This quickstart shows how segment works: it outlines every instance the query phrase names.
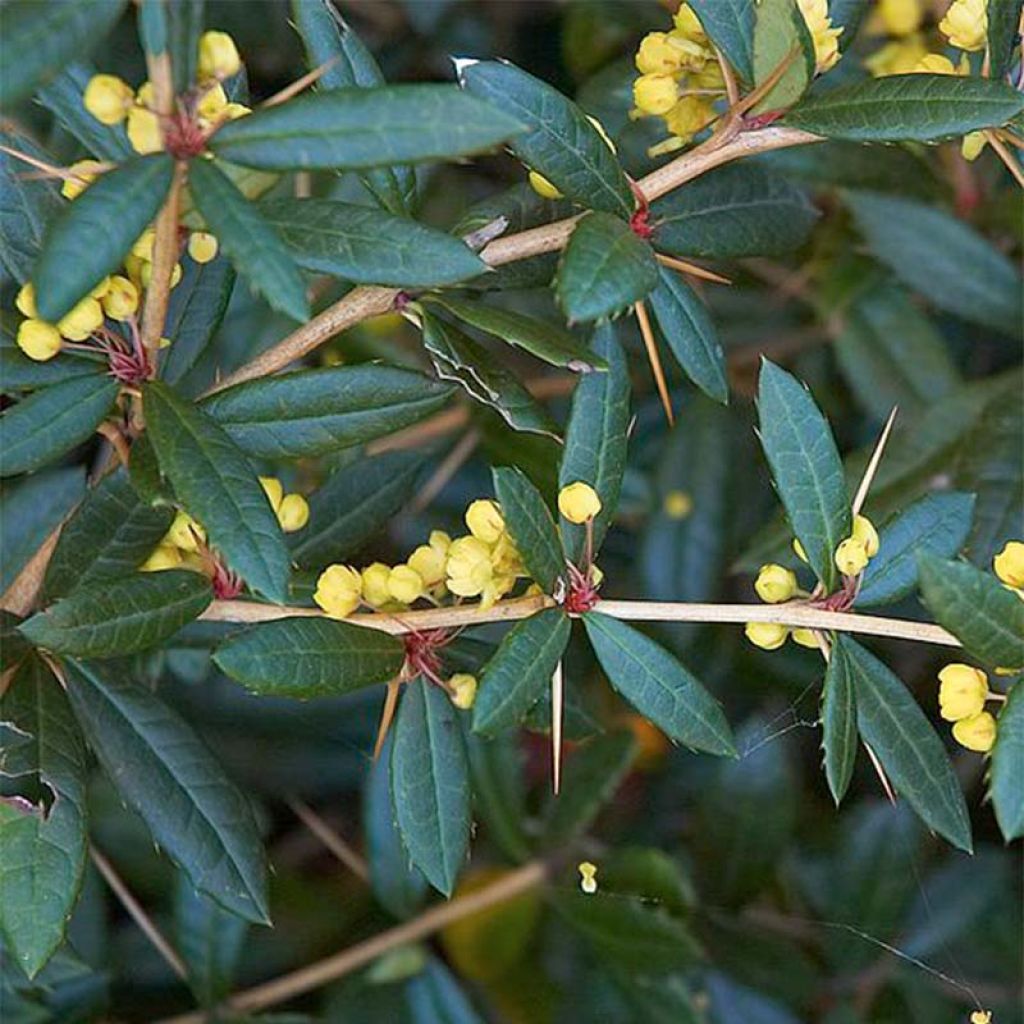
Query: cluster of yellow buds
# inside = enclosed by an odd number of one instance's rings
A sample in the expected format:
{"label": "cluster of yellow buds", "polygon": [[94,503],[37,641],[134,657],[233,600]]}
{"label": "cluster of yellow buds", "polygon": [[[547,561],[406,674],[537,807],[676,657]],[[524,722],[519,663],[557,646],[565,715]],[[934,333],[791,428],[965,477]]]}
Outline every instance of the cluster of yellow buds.
{"label": "cluster of yellow buds", "polygon": [[840,59],[838,40],[843,31],[843,27],[833,28],[829,14],[828,0],[797,0],[798,6],[813,40],[817,73],[821,74],[832,68]]}
{"label": "cluster of yellow buds", "polygon": [[862,515],[855,515],[853,523],[852,534],[838,545],[834,557],[835,564],[843,575],[849,577],[857,577],[863,572],[872,557],[876,555],[879,549],[879,539],[876,529],[868,518]]}
{"label": "cluster of yellow buds", "polygon": [[945,720],[953,723],[952,734],[955,740],[963,746],[973,751],[985,753],[991,750],[997,736],[997,725],[995,717],[984,709],[987,701],[999,698],[990,692],[986,674],[979,669],[960,663],[953,663],[946,666],[937,674],[940,682],[939,695],[940,715]]}
{"label": "cluster of yellow buds", "polygon": [[[553,200],[561,199],[563,195],[555,185],[537,171],[530,169],[528,175],[528,181],[530,185],[537,194],[546,199]],[[596,130],[613,154],[617,152],[616,146],[599,120],[591,115],[587,115],[587,119]]]}
{"label": "cluster of yellow buds", "polygon": [[1015,591],[1022,600],[1024,600],[1024,542],[1014,540],[1006,543],[1000,552],[996,554],[993,560],[993,572],[1006,587]]}

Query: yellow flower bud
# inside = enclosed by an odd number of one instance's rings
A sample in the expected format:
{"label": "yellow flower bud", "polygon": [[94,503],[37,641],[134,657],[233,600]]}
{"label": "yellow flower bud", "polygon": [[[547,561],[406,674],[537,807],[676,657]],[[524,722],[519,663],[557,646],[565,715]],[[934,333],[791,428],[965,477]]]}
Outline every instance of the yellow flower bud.
{"label": "yellow flower bud", "polygon": [[810,564],[805,551],[799,539],[794,538],[791,543],[792,548],[795,554],[800,560],[806,564]]}
{"label": "yellow flower bud", "polygon": [[128,278],[118,275],[110,277],[110,283],[108,289],[102,298],[101,303],[105,314],[114,320],[123,321],[128,320],[137,310],[139,302],[139,296],[137,288]]}
{"label": "yellow flower bud", "polygon": [[152,261],[155,238],[155,229],[151,227],[146,229],[143,233],[132,245],[131,254],[145,261]]}
{"label": "yellow flower bud", "polygon": [[786,626],[770,623],[750,622],[745,625],[745,633],[748,640],[756,646],[769,651],[775,650],[783,646],[789,634],[789,630]]}
{"label": "yellow flower bud", "polygon": [[465,512],[465,522],[472,535],[488,544],[495,544],[505,531],[505,522],[500,509],[496,502],[486,499],[479,499],[471,503]]}
{"label": "yellow flower bud", "polygon": [[302,495],[295,493],[290,493],[283,498],[277,511],[277,515],[280,526],[285,533],[291,533],[303,529],[308,522],[310,511],[307,501]]}
{"label": "yellow flower bud", "polygon": [[207,31],[200,37],[199,44],[198,75],[201,80],[213,78],[224,79],[236,74],[241,69],[241,62],[236,45],[228,33],[217,31]]}
{"label": "yellow flower bud", "polygon": [[275,513],[277,513],[281,505],[284,494],[283,486],[280,480],[275,477],[270,477],[260,476],[258,479]]}
{"label": "yellow flower bud", "polygon": [[576,481],[561,488],[558,497],[558,508],[561,515],[570,522],[577,524],[582,524],[599,514],[602,508],[601,500],[594,489],[587,483],[580,481]]}
{"label": "yellow flower bud", "polygon": [[771,604],[787,601],[794,596],[798,588],[797,579],[794,573],[789,569],[777,564],[766,564],[761,567],[754,586],[759,597],[764,601]]}
{"label": "yellow flower bud", "polygon": [[1024,542],[1014,540],[1007,542],[1003,548],[993,559],[993,568],[996,575],[1001,581],[1011,587],[1018,588],[1024,587]]}
{"label": "yellow flower bud", "polygon": [[476,536],[459,537],[452,542],[448,551],[447,570],[447,586],[452,593],[464,597],[479,596],[492,581],[493,571],[490,546]]}
{"label": "yellow flower bud", "polygon": [[419,574],[425,586],[432,587],[444,581],[446,573],[446,553],[428,544],[417,547],[412,553],[407,562],[408,566]]}
{"label": "yellow flower bud", "polygon": [[26,319],[20,324],[16,338],[16,342],[18,346],[26,356],[35,361],[44,362],[56,356],[61,349],[62,341],[60,333],[54,325],[38,319]]}
{"label": "yellow flower bud", "polygon": [[952,663],[945,666],[938,674],[940,684],[939,695],[940,713],[942,718],[951,722],[975,716],[982,711],[989,693],[987,676],[981,670],[962,663]]}
{"label": "yellow flower bud", "polygon": [[102,307],[96,299],[89,297],[82,300],[57,322],[57,327],[61,335],[65,338],[72,341],[83,341],[103,324],[104,316]]}
{"label": "yellow flower bud", "polygon": [[35,294],[34,287],[30,281],[22,285],[17,294],[15,302],[16,307],[25,317],[36,318],[38,315],[35,303]]}
{"label": "yellow flower bud", "polygon": [[465,673],[457,673],[448,680],[448,685],[452,703],[461,710],[468,710],[472,708],[474,703],[478,685],[477,680],[473,675]]}
{"label": "yellow flower bud", "polygon": [[146,108],[133,106],[128,113],[127,130],[128,139],[132,147],[137,153],[145,155],[163,151],[163,140],[158,115]]}
{"label": "yellow flower bud", "polygon": [[906,36],[916,31],[920,27],[923,15],[923,9],[921,0],[878,0],[878,14],[885,31],[892,35],[899,36]]}
{"label": "yellow flower bud", "polygon": [[578,869],[580,876],[580,887],[583,892],[591,895],[597,891],[598,885],[596,878],[597,866],[590,862],[585,861],[578,864]]}
{"label": "yellow flower bud", "polygon": [[977,715],[957,721],[952,728],[952,733],[955,740],[963,746],[972,751],[983,753],[989,752],[995,743],[997,731],[997,724],[995,719],[988,711],[983,711]]}
{"label": "yellow flower bud", "polygon": [[991,1024],[992,1018],[991,1011],[977,1010],[971,1013],[970,1024]]}
{"label": "yellow flower bud", "polygon": [[103,164],[94,160],[83,160],[74,163],[66,170],[75,177],[65,178],[62,183],[61,193],[65,198],[72,200],[85,191],[102,170]]}
{"label": "yellow flower bud", "polygon": [[160,571],[179,567],[182,563],[182,557],[178,548],[173,545],[161,542],[139,568],[142,572]]}
{"label": "yellow flower bud", "polygon": [[204,88],[202,95],[197,104],[196,110],[199,117],[209,121],[214,120],[225,111],[228,103],[226,94],[221,84],[217,82]]}
{"label": "yellow flower bud", "polygon": [[200,544],[205,543],[206,535],[204,528],[184,510],[178,510],[174,520],[162,543],[172,544],[179,549],[186,552],[194,552],[198,551]]}
{"label": "yellow flower bud", "polygon": [[83,95],[83,105],[91,115],[105,125],[116,125],[125,119],[134,99],[134,90],[126,83],[116,76],[105,74],[96,74],[89,80]]}
{"label": "yellow flower bud", "polygon": [[870,558],[874,557],[879,549],[879,536],[871,521],[865,516],[858,514],[853,518],[852,538],[858,541],[864,546],[866,554]]}
{"label": "yellow flower bud", "polygon": [[853,577],[859,575],[867,565],[869,560],[863,543],[853,537],[849,537],[839,544],[835,553],[835,564],[844,575]]}
{"label": "yellow flower bud", "polygon": [[424,582],[420,574],[407,565],[397,565],[390,570],[387,584],[388,592],[391,598],[404,604],[411,604],[424,594]]}
{"label": "yellow flower bud", "polygon": [[534,170],[530,170],[528,174],[528,181],[532,189],[543,198],[550,200],[556,200],[562,198],[563,194],[546,178]]}
{"label": "yellow flower bud", "polygon": [[147,80],[140,86],[136,92],[135,99],[137,105],[151,109],[155,109],[156,104],[155,97],[155,90],[151,81]]}
{"label": "yellow flower bud", "polygon": [[667,32],[651,32],[646,35],[641,42],[635,57],[636,68],[642,74],[676,74],[683,69],[684,50]]}
{"label": "yellow flower bud", "polygon": [[668,518],[676,520],[686,519],[692,513],[693,503],[692,498],[688,493],[678,490],[673,490],[666,494],[663,501],[663,511]]}
{"label": "yellow flower bud", "polygon": [[986,44],[988,23],[987,14],[987,0],[954,0],[939,24],[939,29],[948,39],[951,45],[966,51],[979,51],[984,49]]}
{"label": "yellow flower bud", "polygon": [[818,650],[819,646],[816,634],[813,629],[805,628],[795,628],[791,630],[791,635],[794,642],[803,647]]}
{"label": "yellow flower bud", "polygon": [[636,108],[643,114],[664,115],[676,104],[678,97],[678,88],[675,80],[671,75],[659,74],[646,74],[635,80],[633,87],[633,95]]}
{"label": "yellow flower bud", "polygon": [[961,144],[961,153],[964,159],[970,162],[976,160],[988,143],[988,139],[984,130],[969,132],[963,138]]}
{"label": "yellow flower bud", "polygon": [[688,3],[682,3],[673,18],[675,30],[681,37],[699,42],[707,42],[707,36],[699,19]]}
{"label": "yellow flower bud", "polygon": [[364,600],[372,607],[377,608],[384,606],[392,600],[388,585],[391,571],[391,567],[381,562],[376,562],[362,570],[362,592]]}
{"label": "yellow flower bud", "polygon": [[599,588],[603,582],[605,575],[602,569],[595,563],[591,565],[589,573],[590,582],[595,588]]}
{"label": "yellow flower bud", "polygon": [[97,285],[92,288],[89,294],[93,299],[102,300],[110,290],[112,280],[111,276],[107,276],[100,281]]}
{"label": "yellow flower bud", "polygon": [[929,73],[945,75],[957,75],[957,70],[950,58],[942,54],[930,53],[923,56],[912,69],[913,73]]}
{"label": "yellow flower bud", "polygon": [[865,59],[864,63],[873,76],[879,77],[910,72],[927,53],[927,47],[921,34],[914,34],[904,39],[894,40],[886,44]]}
{"label": "yellow flower bud", "polygon": [[683,96],[665,115],[665,123],[669,132],[681,139],[688,141],[714,118],[714,111],[711,105],[705,98],[696,96]]}
{"label": "yellow flower bud", "polygon": [[192,232],[189,236],[187,251],[193,261],[199,264],[205,264],[211,261],[216,257],[218,250],[218,241],[214,235],[206,232]]}
{"label": "yellow flower bud", "polygon": [[359,606],[363,587],[363,581],[360,572],[350,567],[338,564],[332,564],[320,574],[313,597],[317,605],[331,618],[344,619]]}

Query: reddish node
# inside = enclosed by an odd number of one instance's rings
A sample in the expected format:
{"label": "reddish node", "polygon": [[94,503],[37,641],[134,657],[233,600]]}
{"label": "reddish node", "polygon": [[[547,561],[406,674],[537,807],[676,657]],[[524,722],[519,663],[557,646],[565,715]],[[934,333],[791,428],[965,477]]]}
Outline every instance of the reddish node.
{"label": "reddish node", "polygon": [[221,563],[218,558],[215,564],[211,584],[215,597],[222,600],[228,600],[238,597],[242,592],[244,584],[241,578]]}
{"label": "reddish node", "polygon": [[404,636],[403,640],[405,648],[405,665],[403,674],[410,678],[420,675],[439,685],[443,685],[440,675],[442,666],[437,651],[450,640],[449,633],[443,629],[423,631],[414,631]]}
{"label": "reddish node", "polygon": [[598,590],[590,578],[572,564],[568,568],[568,579],[566,595],[562,605],[570,615],[580,615],[592,610],[599,600]]}

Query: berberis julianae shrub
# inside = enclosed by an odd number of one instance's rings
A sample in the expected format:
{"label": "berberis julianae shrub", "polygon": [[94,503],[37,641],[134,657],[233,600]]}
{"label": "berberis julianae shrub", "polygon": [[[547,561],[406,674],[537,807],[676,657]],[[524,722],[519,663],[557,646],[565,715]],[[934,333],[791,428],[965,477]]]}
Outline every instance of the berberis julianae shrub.
{"label": "berberis julianae shrub", "polygon": [[180,0],[10,0],[0,7],[0,224],[3,663],[0,678],[0,1015],[7,1021],[671,1022],[675,1024],[1004,1024],[1020,1010],[1020,844],[1024,829],[1024,629],[1020,232],[1024,106],[1020,0],[569,0],[563,3],[267,2]]}

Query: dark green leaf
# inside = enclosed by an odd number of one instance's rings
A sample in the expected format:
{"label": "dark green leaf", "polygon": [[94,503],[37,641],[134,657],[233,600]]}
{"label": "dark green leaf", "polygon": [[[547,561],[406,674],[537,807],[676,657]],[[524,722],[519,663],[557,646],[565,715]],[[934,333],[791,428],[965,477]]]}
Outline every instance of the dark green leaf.
{"label": "dark green leaf", "polygon": [[190,570],[172,570],[160,572],[132,574],[123,578],[77,587],[70,596],[61,599],[44,611],[37,613],[19,628],[35,645],[55,653],[81,657],[107,657],[125,655],[158,646],[204,611],[213,597],[208,577]]}
{"label": "dark green leaf", "polygon": [[173,160],[165,153],[130,159],[99,177],[74,202],[69,203],[48,229],[41,255],[32,276],[39,315],[47,321],[56,322],[106,276],[118,270],[125,255],[157,214],[169,189],[173,173]]}
{"label": "dark green leaf", "polygon": [[195,160],[190,165],[190,190],[203,217],[237,270],[265,298],[272,308],[300,322],[310,318],[304,283],[295,262],[276,229],[269,224],[213,161]]}
{"label": "dark green leaf", "polygon": [[852,675],[846,657],[839,655],[830,658],[825,676],[821,712],[823,734],[822,739],[825,772],[830,791],[837,807],[841,802],[849,786],[855,764],[858,744],[856,698]]}
{"label": "dark green leaf", "polygon": [[493,470],[496,497],[500,503],[507,528],[530,576],[549,594],[553,592],[556,581],[565,570],[565,558],[553,518],[540,493],[521,470],[513,467],[501,467]]}
{"label": "dark green leaf", "polygon": [[452,389],[414,371],[384,365],[364,364],[305,370],[245,382],[217,393],[202,403],[202,407],[248,455],[265,458],[294,458],[320,455],[359,444],[395,432],[416,423],[440,409],[452,394]]}
{"label": "dark green leaf", "polygon": [[578,222],[560,259],[556,283],[556,297],[570,323],[602,319],[612,316],[645,297],[658,284],[658,266],[651,246],[635,234],[625,221],[604,212],[591,212]]}
{"label": "dark green leaf", "polygon": [[511,141],[512,152],[525,164],[542,175],[567,197],[589,208],[627,217],[633,212],[635,201],[627,179],[611,149],[580,108],[556,89],[508,62],[500,61],[459,61],[458,68],[460,82],[466,90],[486,99],[495,107],[504,111],[528,129]]}
{"label": "dark green leaf", "polygon": [[928,826],[959,848],[971,853],[971,826],[960,785],[942,742],[907,688],[885,665],[864,648],[844,634],[837,634],[831,657],[844,659],[855,689],[858,726],[862,737],[876,755],[894,788]]}
{"label": "dark green leaf", "polygon": [[522,759],[517,734],[511,732],[489,739],[471,733],[466,736],[475,812],[488,837],[513,862],[522,863],[529,857],[530,848],[524,827],[526,818],[525,793]]}
{"label": "dark green leaf", "polygon": [[37,784],[46,794],[38,804],[20,797],[0,799],[0,927],[8,952],[29,979],[35,976],[62,942],[69,917],[78,898],[86,857],[86,791],[87,769],[84,745],[59,682],[37,658],[30,658],[15,675],[0,705],[0,726],[22,742],[9,742],[0,752],[0,778],[13,780],[14,792],[21,783],[33,789]]}
{"label": "dark green leaf", "polygon": [[152,507],[141,501],[124,471],[120,470],[107,476],[89,492],[84,502],[65,525],[47,567],[43,588],[44,600],[49,601],[67,594],[77,587],[115,579],[131,573],[145,560],[168,530],[174,517],[174,510],[167,507]]}
{"label": "dark green leaf", "polygon": [[563,781],[560,793],[549,798],[545,814],[543,837],[546,847],[555,850],[564,848],[591,826],[604,806],[611,800],[630,769],[638,751],[636,740],[630,731],[621,731],[593,738],[574,750],[566,761]]}
{"label": "dark green leaf", "polygon": [[598,612],[589,612],[583,617],[586,631],[601,666],[613,687],[631,704],[673,740],[693,749],[719,755],[737,756],[731,731],[719,704],[691,673],[667,651],[650,638],[624,623]]}
{"label": "dark green leaf", "polygon": [[810,96],[786,114],[786,124],[826,137],[871,142],[934,141],[1004,124],[1024,109],[1024,97],[1006,83],[986,78],[924,73],[913,73],[870,78]]}
{"label": "dark green leaf", "polygon": [[549,608],[532,615],[514,626],[505,637],[485,667],[473,711],[473,730],[478,733],[491,734],[518,726],[529,709],[537,702],[545,688],[549,686],[557,664],[563,655],[570,635],[570,620],[560,608]]}
{"label": "dark green leaf", "polygon": [[430,958],[423,970],[413,976],[406,984],[406,998],[413,1024],[483,1024],[483,1018],[475,1011],[469,998],[450,971],[438,959]]}
{"label": "dark green leaf", "polygon": [[1018,669],[1024,667],[1024,604],[1014,592],[1005,588],[994,574],[982,571],[965,562],[949,561],[922,551],[918,556],[918,565],[921,593],[925,603],[937,622],[959,639],[969,653],[991,667]]}
{"label": "dark green leaf", "polygon": [[125,678],[123,668],[101,668],[95,664],[68,662],[70,702],[94,752],[122,798],[144,819],[155,841],[180,865],[196,888],[236,915],[258,923],[268,923],[265,858],[250,803],[226,776],[217,761],[182,718],[151,692]]}
{"label": "dark green leaf", "polygon": [[470,835],[470,795],[468,783],[468,765],[464,742],[456,717],[458,713],[442,689],[421,679],[416,679],[406,686],[398,709],[391,763],[392,798],[395,816],[409,859],[443,895],[450,896],[457,876],[466,858]]}
{"label": "dark green leaf", "polygon": [[789,107],[800,98],[815,74],[815,48],[806,23],[796,0],[760,0],[757,10],[753,36],[753,68],[755,84],[761,85],[772,76],[786,60],[790,62],[775,85],[754,108],[754,112],[775,111]]}
{"label": "dark green leaf", "polygon": [[703,303],[680,275],[663,267],[659,267],[660,283],[650,295],[652,309],[662,334],[683,370],[708,396],[724,404],[728,403],[728,385],[725,366],[725,358],[713,323]]}
{"label": "dark green leaf", "polygon": [[522,123],[493,106],[449,84],[405,84],[372,88],[342,88],[306,95],[226,124],[211,141],[210,148],[220,157],[247,166],[270,170],[311,169],[358,169],[390,164],[449,159],[486,150],[509,139],[523,129]]}
{"label": "dark green leaf", "polygon": [[995,80],[1002,80],[1012,65],[1016,57],[1016,44],[1018,37],[1018,30],[1024,5],[1021,0],[993,0],[987,6],[989,76]]}
{"label": "dark green leaf", "polygon": [[118,393],[118,383],[106,375],[90,375],[71,379],[36,392],[6,410],[0,420],[0,476],[9,476],[38,469],[90,438],[110,410]]}
{"label": "dark green leaf", "polygon": [[[608,373],[587,375],[576,385],[566,432],[565,446],[559,471],[559,488],[580,480],[592,486],[601,500],[602,508],[593,521],[593,547],[596,555],[616,514],[626,463],[627,440],[630,418],[630,381],[626,356],[615,338],[611,325],[598,329],[594,336],[593,350],[608,363]],[[584,527],[561,521],[560,526],[565,550],[570,560],[577,561],[582,554],[586,532]]]}
{"label": "dark green leaf", "polygon": [[926,495],[884,525],[880,532],[880,548],[864,572],[856,601],[857,608],[896,602],[916,589],[918,579],[917,553],[926,552],[945,558],[953,556],[963,547],[970,529],[974,504],[974,495],[951,492]]}
{"label": "dark green leaf", "polygon": [[819,579],[830,589],[837,577],[833,558],[836,546],[851,533],[850,502],[840,460],[830,426],[818,408],[808,389],[787,372],[765,359],[762,363],[758,396],[760,438],[779,494],[791,525]]}
{"label": "dark green leaf", "polygon": [[990,795],[999,825],[1006,843],[1024,835],[1024,789],[1021,785],[1021,780],[1024,775],[1024,687],[1019,679],[1010,690],[1009,698],[999,715],[996,742],[992,752],[990,784]]}
{"label": "dark green leaf", "polygon": [[62,68],[59,74],[38,92],[38,101],[54,115],[58,123],[83,145],[88,152],[99,159],[119,163],[136,155],[128,139],[124,124],[104,125],[84,109],[83,96],[89,81],[98,71],[94,65],[85,61],[75,61]]}
{"label": "dark green leaf", "polygon": [[858,31],[863,20],[867,14],[871,13],[871,7],[862,0],[831,0],[828,10],[829,18],[835,28],[842,28],[842,32],[838,39],[839,51],[844,54],[857,37]]}
{"label": "dark green leaf", "polygon": [[167,34],[167,46],[171,55],[175,93],[180,94],[188,90],[197,80],[199,41],[203,28],[205,0],[181,0],[166,6]]}
{"label": "dark green leaf", "polygon": [[[0,151],[0,263],[17,282],[22,283],[28,280],[35,262],[38,257],[47,225],[59,212],[64,205],[54,182],[44,177],[32,177],[27,174],[28,164],[5,151]],[[0,139],[3,146],[44,162],[50,162],[50,157],[27,136],[8,131],[1,131]],[[3,379],[6,387],[6,373]]]}
{"label": "dark green leaf", "polygon": [[820,214],[803,191],[778,174],[758,165],[741,164],[722,167],[667,195],[651,206],[655,227],[652,242],[660,250],[678,255],[722,259],[752,256],[789,255],[806,241]]}
{"label": "dark green leaf", "polygon": [[64,352],[46,362],[39,362],[26,356],[14,345],[0,344],[0,387],[6,392],[33,391],[79,377],[101,375],[106,371],[106,364],[99,360]]}
{"label": "dark green leaf", "polygon": [[144,387],[144,407],[148,431],[160,465],[186,509],[205,527],[211,543],[222,551],[229,563],[249,585],[280,604],[287,600],[288,554],[276,516],[246,457],[239,451],[223,430],[203,412],[180,398],[159,381]]}
{"label": "dark green leaf", "polygon": [[1014,335],[1020,332],[1020,276],[1010,260],[964,222],[937,208],[906,199],[869,193],[850,193],[847,198],[859,228],[875,256],[890,268],[896,276],[925,296],[938,307],[963,318]]}
{"label": "dark green leaf", "polygon": [[262,217],[277,230],[296,262],[304,269],[334,275],[356,283],[388,285],[409,288],[426,288],[452,284],[481,275],[488,266],[460,239],[406,217],[399,217],[374,208],[327,199],[284,199],[263,200],[258,208]]}
{"label": "dark green leaf", "polygon": [[737,74],[745,83],[752,84],[754,80],[753,43],[756,9],[755,0],[692,0],[690,5],[698,17],[707,35],[726,58]]}
{"label": "dark green leaf", "polygon": [[423,458],[418,452],[394,451],[359,460],[336,471],[309,499],[310,519],[305,529],[290,536],[292,558],[301,568],[315,568],[347,558],[384,527],[413,494],[424,466]]}
{"label": "dark green leaf", "polygon": [[8,58],[4,60],[0,81],[0,106],[8,108],[30,95],[39,87],[55,75],[74,57],[82,55],[99,44],[119,18],[126,0],[93,0],[88,4],[69,2],[42,4],[28,0],[9,0],[3,7],[0,28]]}
{"label": "dark green leaf", "polygon": [[213,659],[225,673],[258,694],[295,697],[301,699],[341,694],[397,677],[404,659],[404,646],[400,640],[383,632],[321,617],[292,617],[259,624],[231,637],[217,648]]}

